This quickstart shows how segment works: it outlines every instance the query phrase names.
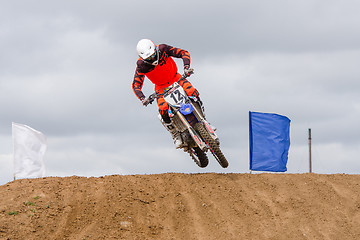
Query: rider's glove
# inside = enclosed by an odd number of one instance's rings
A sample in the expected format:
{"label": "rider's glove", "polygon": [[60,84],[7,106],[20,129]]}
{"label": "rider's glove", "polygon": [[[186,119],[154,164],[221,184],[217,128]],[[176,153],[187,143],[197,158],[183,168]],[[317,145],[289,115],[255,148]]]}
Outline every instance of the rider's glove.
{"label": "rider's glove", "polygon": [[141,101],[143,105],[143,106],[147,106],[150,102],[151,101],[147,98],[142,99]]}
{"label": "rider's glove", "polygon": [[190,76],[192,73],[193,75],[194,69],[190,68],[190,66],[189,65],[185,65],[184,68],[184,73],[186,76]]}

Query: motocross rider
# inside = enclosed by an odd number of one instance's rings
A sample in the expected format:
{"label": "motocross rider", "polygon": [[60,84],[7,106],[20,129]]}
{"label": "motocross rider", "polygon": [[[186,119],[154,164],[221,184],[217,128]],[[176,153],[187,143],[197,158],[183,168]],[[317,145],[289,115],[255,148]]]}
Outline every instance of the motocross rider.
{"label": "motocross rider", "polygon": [[[184,66],[184,72],[188,77],[193,70],[190,67],[190,55],[188,51],[170,46],[166,44],[155,45],[154,42],[148,39],[141,39],[137,45],[137,53],[139,57],[132,85],[132,88],[135,94],[142,102],[145,107],[148,103],[142,91],[145,75],[155,86],[155,91],[158,93],[163,93],[164,89],[179,80],[182,76],[178,72],[177,66],[172,57],[178,58],[182,58]],[[171,134],[177,149],[180,148],[183,143],[180,134],[171,122],[168,112],[169,107],[163,96],[157,96],[157,102],[162,122],[165,127]],[[182,88],[184,89],[188,96],[194,96],[199,102],[202,106],[199,96],[199,92],[194,88],[190,82],[183,78],[179,83]]]}

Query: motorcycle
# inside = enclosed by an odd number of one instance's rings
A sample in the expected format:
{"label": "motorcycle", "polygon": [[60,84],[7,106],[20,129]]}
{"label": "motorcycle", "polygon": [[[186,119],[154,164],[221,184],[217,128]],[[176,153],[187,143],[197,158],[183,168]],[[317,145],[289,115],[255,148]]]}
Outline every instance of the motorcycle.
{"label": "motorcycle", "polygon": [[[223,168],[228,168],[228,162],[220,148],[220,142],[219,138],[211,126],[206,120],[201,106],[197,98],[187,95],[183,88],[179,84],[178,82],[187,77],[185,73],[179,80],[159,93],[156,92],[150,95],[146,100],[145,106],[152,103],[156,98],[162,95],[169,106],[169,115],[173,124],[178,132],[180,132],[183,143],[182,148],[185,152],[189,153],[194,162],[200,167],[203,168],[207,166],[209,161],[206,153],[209,149],[214,157]],[[191,75],[194,72],[190,72]]]}

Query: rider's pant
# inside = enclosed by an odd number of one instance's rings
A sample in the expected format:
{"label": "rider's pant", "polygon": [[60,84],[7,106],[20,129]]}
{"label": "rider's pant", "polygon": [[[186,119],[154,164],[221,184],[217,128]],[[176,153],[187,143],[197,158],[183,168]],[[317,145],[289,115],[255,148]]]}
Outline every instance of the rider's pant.
{"label": "rider's pant", "polygon": [[[159,96],[157,99],[157,103],[159,108],[159,112],[163,119],[165,123],[169,123],[171,122],[168,112],[169,107],[165,100],[163,96]],[[183,79],[177,83],[184,89],[188,96],[198,97],[199,96],[199,92],[194,88],[190,82],[185,79]],[[164,92],[164,88],[160,88],[159,86],[155,86],[156,92],[158,93],[162,93]]]}

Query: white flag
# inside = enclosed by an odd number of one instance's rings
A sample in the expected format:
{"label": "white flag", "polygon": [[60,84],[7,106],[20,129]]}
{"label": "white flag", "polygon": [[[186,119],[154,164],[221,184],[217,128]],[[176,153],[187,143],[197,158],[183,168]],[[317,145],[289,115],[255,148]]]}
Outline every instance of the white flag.
{"label": "white flag", "polygon": [[16,179],[23,178],[28,178],[45,177],[45,167],[43,159],[46,149],[46,137],[42,133],[27,126],[22,124],[12,123],[13,148],[14,150],[14,159],[15,177]]}

